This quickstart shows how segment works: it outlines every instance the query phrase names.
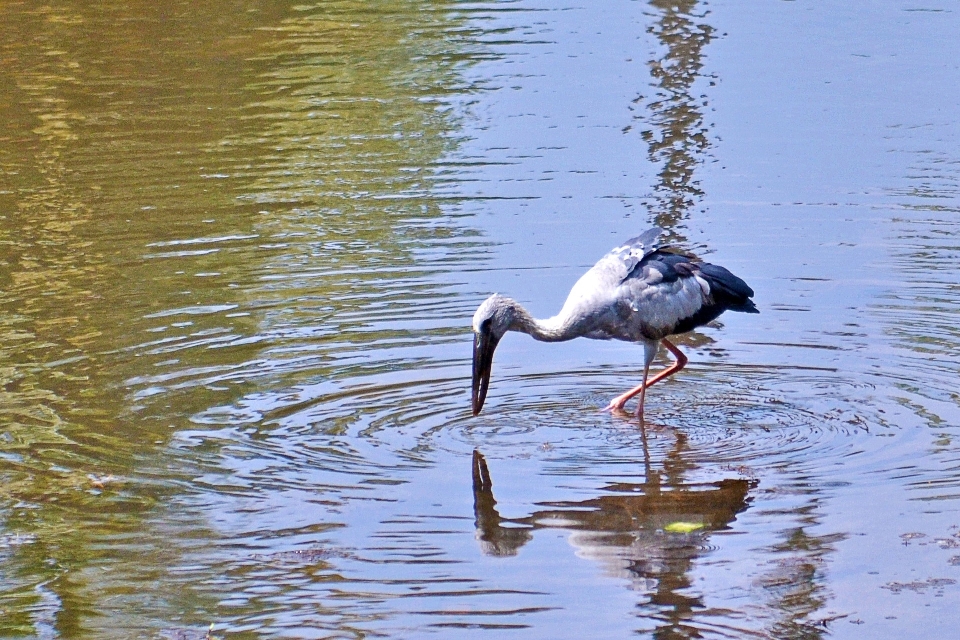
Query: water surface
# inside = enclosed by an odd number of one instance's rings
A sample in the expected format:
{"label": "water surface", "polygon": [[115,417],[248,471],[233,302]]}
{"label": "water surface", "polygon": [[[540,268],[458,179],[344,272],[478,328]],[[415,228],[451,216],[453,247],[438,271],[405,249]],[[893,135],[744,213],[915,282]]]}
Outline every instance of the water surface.
{"label": "water surface", "polygon": [[[864,9],[837,3],[469,2],[95,4],[22,2],[1,6],[0,83],[0,637],[205,637],[288,637],[759,638],[949,637],[958,623],[960,567],[959,331],[960,71],[955,7],[892,2]],[[541,317],[554,314],[577,277],[607,250],[653,224],[664,226],[675,245],[730,268],[754,287],[761,315],[731,314],[678,342],[692,360],[687,370],[647,394],[648,425],[598,410],[638,379],[640,348],[586,340],[547,345],[513,334],[499,346],[488,403],[477,419],[469,413],[470,316],[491,291],[512,295]]]}

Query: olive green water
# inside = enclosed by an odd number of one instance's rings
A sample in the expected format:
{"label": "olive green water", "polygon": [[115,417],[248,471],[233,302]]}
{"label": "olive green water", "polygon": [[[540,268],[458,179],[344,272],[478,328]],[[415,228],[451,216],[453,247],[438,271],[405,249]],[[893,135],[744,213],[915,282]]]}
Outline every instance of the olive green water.
{"label": "olive green water", "polygon": [[[0,638],[420,638],[827,638],[948,638],[960,623],[960,129],[960,13],[950,3],[848,7],[845,3],[549,2],[99,3],[0,3],[0,578]],[[638,379],[639,346],[591,341],[546,345],[512,334],[499,346],[488,403],[477,419],[469,413],[470,317],[493,290],[514,296],[540,316],[553,315],[578,275],[611,247],[656,222],[677,245],[728,267],[755,287],[760,316],[733,314],[679,341],[692,364],[647,395],[647,427],[598,410]]]}

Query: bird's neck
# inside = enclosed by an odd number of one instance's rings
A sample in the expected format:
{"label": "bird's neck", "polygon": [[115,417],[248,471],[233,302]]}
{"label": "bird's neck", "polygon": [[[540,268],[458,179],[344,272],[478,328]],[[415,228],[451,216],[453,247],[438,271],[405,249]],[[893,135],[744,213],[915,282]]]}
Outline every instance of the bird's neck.
{"label": "bird's neck", "polygon": [[536,340],[550,342],[569,340],[577,336],[571,329],[570,325],[559,315],[546,319],[536,319],[525,309],[520,305],[515,303],[515,316],[510,329],[528,334]]}

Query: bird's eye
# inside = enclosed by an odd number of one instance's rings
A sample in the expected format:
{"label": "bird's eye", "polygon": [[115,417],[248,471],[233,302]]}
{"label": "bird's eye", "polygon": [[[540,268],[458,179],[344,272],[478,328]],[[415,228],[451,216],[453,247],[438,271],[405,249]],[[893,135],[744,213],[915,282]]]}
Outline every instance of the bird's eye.
{"label": "bird's eye", "polygon": [[482,332],[488,332],[490,328],[491,320],[491,318],[487,318],[480,323],[480,328]]}

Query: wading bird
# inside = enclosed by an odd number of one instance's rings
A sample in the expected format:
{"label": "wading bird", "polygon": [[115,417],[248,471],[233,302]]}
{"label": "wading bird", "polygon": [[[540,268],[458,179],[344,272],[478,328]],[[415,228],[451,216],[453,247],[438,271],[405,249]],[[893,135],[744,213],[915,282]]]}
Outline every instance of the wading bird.
{"label": "wading bird", "polygon": [[[604,411],[621,411],[628,400],[640,394],[637,416],[642,420],[646,388],[682,369],[688,358],[666,337],[687,332],[711,321],[727,310],[749,313],[759,313],[752,300],[754,292],[744,281],[723,267],[698,261],[662,248],[656,242],[663,230],[655,227],[613,249],[576,282],[560,312],[553,318],[537,320],[516,301],[498,294],[492,295],[479,306],[473,318],[474,341],[473,356],[472,405],[473,416],[480,412],[487,394],[494,352],[503,335],[509,331],[523,332],[540,341],[564,341],[579,337],[608,340],[613,339],[641,343],[644,348],[644,370],[641,384],[612,399]],[[676,357],[676,362],[648,380],[649,369],[661,343]]]}

